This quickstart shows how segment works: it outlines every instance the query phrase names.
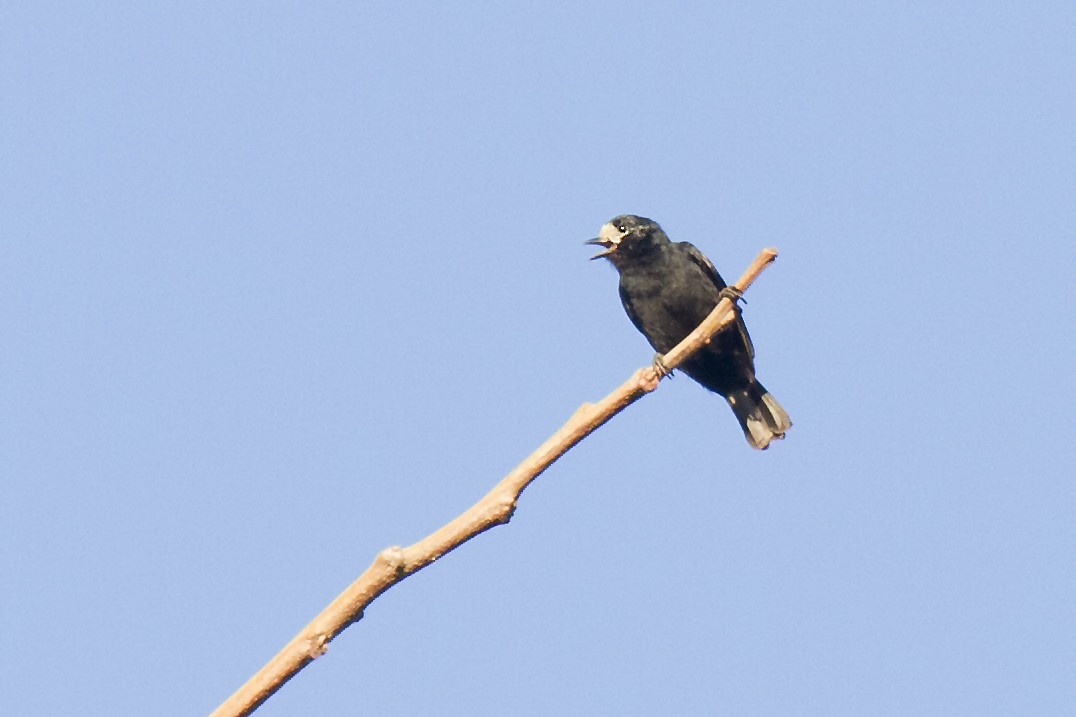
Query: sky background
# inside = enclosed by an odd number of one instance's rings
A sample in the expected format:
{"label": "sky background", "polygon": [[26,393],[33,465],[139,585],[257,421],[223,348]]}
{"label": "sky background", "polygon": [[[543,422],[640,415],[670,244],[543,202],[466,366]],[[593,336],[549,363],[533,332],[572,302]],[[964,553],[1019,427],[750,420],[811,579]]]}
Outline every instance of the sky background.
{"label": "sky background", "polygon": [[763,453],[750,450],[725,403],[683,377],[667,382],[573,450],[524,493],[512,523],[487,533],[386,593],[318,659],[260,709],[262,715],[1072,715],[1076,701],[1076,476],[1072,463],[1076,202],[1076,10],[1071,3],[531,3],[18,3],[0,9],[0,714],[205,715],[234,691],[390,545],[414,543],[470,506],[585,402],[600,399],[653,356],[622,312],[614,272],[581,243],[617,213],[640,213],[701,248],[731,281],[765,245],[782,252],[746,297],[759,374],[795,421],[786,441]]}

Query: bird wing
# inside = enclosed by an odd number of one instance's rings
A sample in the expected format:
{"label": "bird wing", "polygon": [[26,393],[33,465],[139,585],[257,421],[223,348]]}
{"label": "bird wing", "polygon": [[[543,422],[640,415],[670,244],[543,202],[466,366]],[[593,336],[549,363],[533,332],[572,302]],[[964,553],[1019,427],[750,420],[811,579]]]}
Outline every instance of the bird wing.
{"label": "bird wing", "polygon": [[716,269],[712,262],[696,247],[688,242],[679,242],[679,245],[685,250],[688,255],[708,276],[711,279],[718,290],[724,289],[727,285]]}
{"label": "bird wing", "polygon": [[[711,280],[718,291],[725,289],[727,285],[713,264],[699,249],[689,242],[679,242],[693,262],[698,265]],[[753,359],[755,355],[754,347],[744,322],[739,315],[739,306],[734,306],[737,311],[736,326],[744,342],[749,356]]]}

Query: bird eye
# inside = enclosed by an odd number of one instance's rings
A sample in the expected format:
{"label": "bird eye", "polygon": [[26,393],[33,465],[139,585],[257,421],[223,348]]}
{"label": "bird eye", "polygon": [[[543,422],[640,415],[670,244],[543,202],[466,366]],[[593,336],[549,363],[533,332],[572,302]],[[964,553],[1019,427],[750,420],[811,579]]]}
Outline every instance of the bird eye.
{"label": "bird eye", "polygon": [[626,233],[627,231],[625,225],[621,224],[622,225],[617,225],[617,229],[622,233]]}

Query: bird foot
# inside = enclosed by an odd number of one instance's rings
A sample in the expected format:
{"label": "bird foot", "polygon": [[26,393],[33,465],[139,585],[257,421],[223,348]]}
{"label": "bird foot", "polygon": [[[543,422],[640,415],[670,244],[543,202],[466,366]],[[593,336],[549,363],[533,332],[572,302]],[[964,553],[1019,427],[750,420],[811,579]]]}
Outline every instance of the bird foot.
{"label": "bird foot", "polygon": [[743,301],[745,303],[743,291],[734,286],[728,286],[720,290],[719,297],[723,299],[728,299],[735,307],[738,301]]}
{"label": "bird foot", "polygon": [[665,363],[663,354],[658,353],[653,357],[652,366],[658,379],[659,380],[672,375],[673,370],[668,367]]}

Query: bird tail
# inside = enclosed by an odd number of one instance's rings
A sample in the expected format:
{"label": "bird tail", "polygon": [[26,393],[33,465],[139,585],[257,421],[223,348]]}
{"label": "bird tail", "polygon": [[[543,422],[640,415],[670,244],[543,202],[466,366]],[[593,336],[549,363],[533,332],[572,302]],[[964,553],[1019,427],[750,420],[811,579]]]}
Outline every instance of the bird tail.
{"label": "bird tail", "polygon": [[792,423],[786,411],[757,379],[748,384],[734,389],[725,396],[742,428],[748,443],[756,449],[765,450],[773,439],[783,439],[787,430],[791,427]]}

